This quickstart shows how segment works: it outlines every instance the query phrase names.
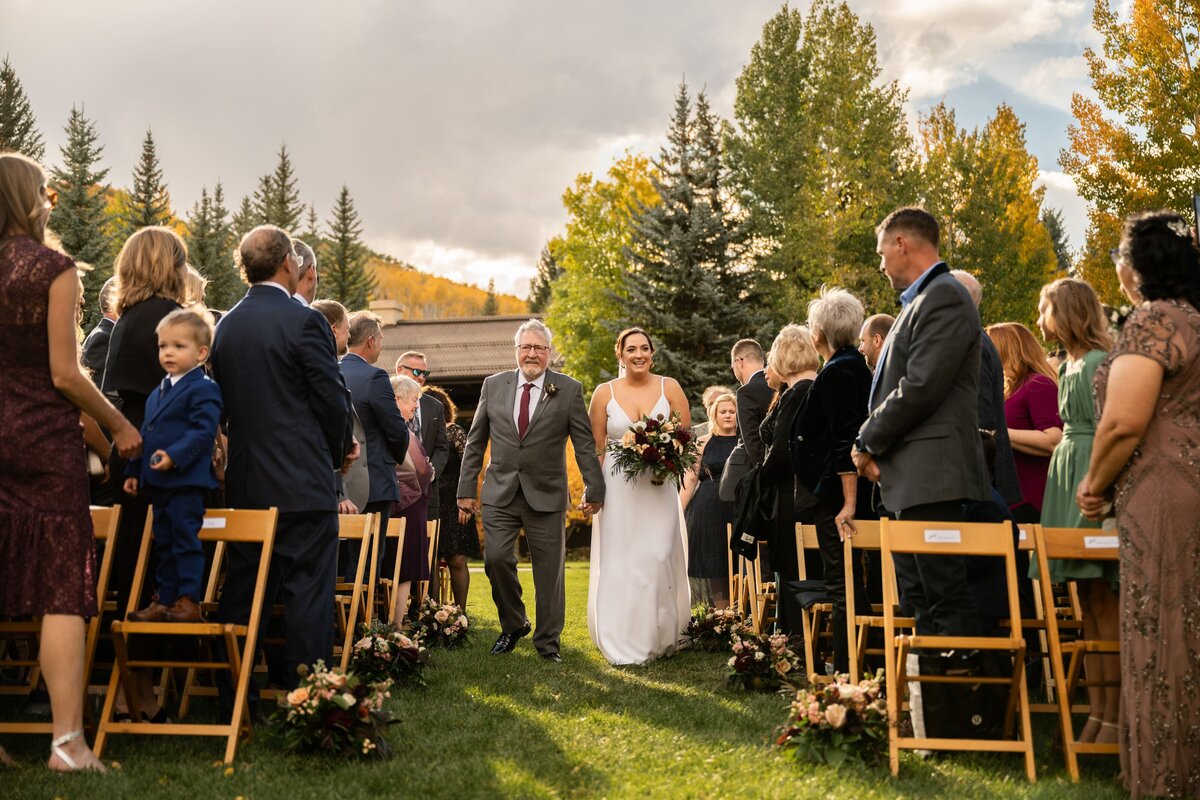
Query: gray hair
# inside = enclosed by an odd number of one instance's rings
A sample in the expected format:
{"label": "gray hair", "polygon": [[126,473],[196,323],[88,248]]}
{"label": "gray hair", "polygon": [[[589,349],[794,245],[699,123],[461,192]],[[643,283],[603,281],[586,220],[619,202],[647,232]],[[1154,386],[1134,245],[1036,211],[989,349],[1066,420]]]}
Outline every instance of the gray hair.
{"label": "gray hair", "polygon": [[302,274],[311,268],[316,269],[316,260],[314,251],[308,244],[298,239],[293,239],[293,249],[300,261],[300,272]]}
{"label": "gray hair", "polygon": [[976,277],[970,273],[964,270],[957,269],[949,272],[967,291],[976,307],[981,304],[982,296],[982,286]]}
{"label": "gray hair", "polygon": [[389,378],[396,398],[400,400],[410,400],[421,395],[421,386],[413,378],[403,375],[396,375]]}
{"label": "gray hair", "polygon": [[549,328],[540,320],[535,318],[531,318],[520,326],[517,330],[514,336],[514,345],[520,345],[522,336],[527,332],[532,331],[537,333],[545,339],[547,345],[552,345],[552,334]]}
{"label": "gray hair", "polygon": [[864,320],[864,308],[861,302],[849,292],[841,288],[822,286],[818,297],[809,302],[807,312],[808,324],[813,329],[820,332],[830,350],[835,351],[847,346],[852,346],[857,342]]}

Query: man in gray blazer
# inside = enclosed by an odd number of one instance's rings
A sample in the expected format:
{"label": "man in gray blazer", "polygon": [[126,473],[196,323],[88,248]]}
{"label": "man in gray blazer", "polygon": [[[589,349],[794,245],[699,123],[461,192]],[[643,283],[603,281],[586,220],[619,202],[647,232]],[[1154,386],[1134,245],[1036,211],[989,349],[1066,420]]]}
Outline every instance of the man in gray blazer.
{"label": "man in gray blazer", "polygon": [[[564,570],[565,550],[565,511],[569,502],[564,444],[570,437],[585,484],[583,511],[594,514],[604,502],[605,485],[579,381],[548,369],[552,333],[537,319],[522,324],[514,337],[518,369],[489,376],[484,383],[465,447],[457,493],[460,519],[464,522],[481,507],[485,536],[485,569],[491,583],[502,631],[491,651],[493,655],[510,652],[530,630],[517,573],[515,547],[519,531],[524,528],[531,558],[536,598],[536,628],[532,641],[544,659],[560,662],[559,641],[565,618]],[[489,441],[492,453],[478,500],[476,496],[477,480]]]}
{"label": "man in gray blazer", "polygon": [[[920,208],[902,208],[889,215],[877,228],[881,269],[896,289],[900,289],[903,308],[886,339],[873,380],[869,405],[871,412],[861,428],[852,457],[861,474],[880,483],[882,503],[898,520],[963,521],[965,503],[987,500],[991,495],[977,422],[980,363],[980,317],[966,289],[954,279],[938,255],[939,227],[932,215]],[[918,634],[978,635],[979,615],[967,581],[965,561],[958,556],[894,556],[898,585],[915,612]]]}

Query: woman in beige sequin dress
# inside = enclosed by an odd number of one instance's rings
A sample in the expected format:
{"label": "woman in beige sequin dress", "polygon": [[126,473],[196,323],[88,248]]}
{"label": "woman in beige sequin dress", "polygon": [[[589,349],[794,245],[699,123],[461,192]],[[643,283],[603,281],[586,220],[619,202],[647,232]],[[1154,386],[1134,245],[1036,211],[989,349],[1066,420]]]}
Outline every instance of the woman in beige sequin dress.
{"label": "woman in beige sequin dress", "polygon": [[1115,262],[1124,293],[1138,305],[1123,328],[1118,345],[1096,374],[1096,397],[1101,415],[1088,472],[1078,488],[1077,499],[1084,514],[1093,519],[1103,515],[1108,499],[1114,500],[1120,540],[1122,674],[1119,735],[1123,781],[1133,796],[1200,797],[1200,581],[1200,311],[1200,258],[1186,223],[1176,213],[1158,211],[1135,215],[1127,220]]}

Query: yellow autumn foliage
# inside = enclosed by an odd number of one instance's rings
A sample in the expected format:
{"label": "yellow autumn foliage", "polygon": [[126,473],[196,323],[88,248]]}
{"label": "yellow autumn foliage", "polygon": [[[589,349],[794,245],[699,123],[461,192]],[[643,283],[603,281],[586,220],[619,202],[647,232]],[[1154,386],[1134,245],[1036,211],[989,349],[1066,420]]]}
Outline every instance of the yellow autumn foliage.
{"label": "yellow autumn foliage", "polygon": [[[401,304],[404,320],[475,316],[481,313],[488,294],[483,289],[419,271],[408,265],[371,254],[367,267],[373,272],[377,283],[371,298],[394,300]],[[525,300],[512,295],[498,293],[496,297],[499,315],[528,314],[528,306]]]}

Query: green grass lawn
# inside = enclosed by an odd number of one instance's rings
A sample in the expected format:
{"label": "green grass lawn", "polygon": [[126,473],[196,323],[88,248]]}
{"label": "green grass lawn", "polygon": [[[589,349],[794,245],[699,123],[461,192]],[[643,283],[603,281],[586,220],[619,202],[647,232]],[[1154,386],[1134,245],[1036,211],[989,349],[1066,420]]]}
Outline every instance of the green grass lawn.
{"label": "green grass lawn", "polygon": [[[1019,756],[957,755],[924,761],[904,754],[900,779],[892,780],[886,770],[833,770],[797,765],[769,746],[775,729],[787,715],[784,697],[731,692],[723,687],[724,656],[690,651],[645,667],[610,667],[591,645],[586,627],[587,563],[575,563],[567,566],[567,615],[562,664],[543,663],[527,638],[509,656],[491,657],[488,652],[499,629],[487,582],[481,573],[473,575],[470,610],[476,635],[464,650],[434,652],[426,688],[400,691],[391,702],[401,722],[390,729],[396,756],[385,762],[354,764],[327,758],[287,756],[263,734],[240,747],[232,770],[222,766],[223,739],[113,736],[103,758],[114,766],[109,775],[56,776],[44,768],[47,737],[5,736],[2,742],[22,766],[0,772],[0,798],[179,798],[188,800],[398,797],[443,798],[503,797],[872,798],[1125,798],[1115,780],[1115,758],[1093,758],[1083,761],[1084,782],[1074,787],[1066,778],[1061,755],[1051,749],[1052,725],[1048,718],[1037,721],[1039,784],[1027,784]],[[527,601],[533,599],[530,574],[522,572]]]}

